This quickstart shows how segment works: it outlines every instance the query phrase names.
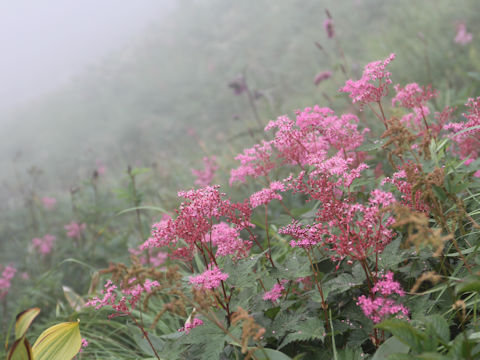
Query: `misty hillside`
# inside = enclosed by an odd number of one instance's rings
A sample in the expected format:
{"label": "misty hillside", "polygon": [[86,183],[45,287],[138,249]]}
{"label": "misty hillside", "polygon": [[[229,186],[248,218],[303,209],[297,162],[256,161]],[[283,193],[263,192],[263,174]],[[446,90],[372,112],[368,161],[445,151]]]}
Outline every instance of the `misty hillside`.
{"label": "misty hillside", "polygon": [[[108,162],[112,168],[123,171],[128,164],[145,165],[182,158],[172,171],[187,173],[199,160],[205,147],[201,148],[199,142],[206,144],[207,151],[223,153],[227,146],[238,147],[251,140],[244,135],[228,141],[236,134],[245,133],[245,126],[257,127],[246,97],[235,96],[228,84],[244,72],[250,89],[262,92],[257,104],[263,122],[300,107],[331,101],[343,107],[345,103],[342,97],[326,99],[321,93],[333,93],[346,80],[339,69],[338,46],[342,46],[353,76],[360,74],[362,63],[397,52],[396,69],[408,68],[411,76],[424,85],[437,78],[435,86],[440,89],[450,87],[460,89],[464,84],[457,79],[457,70],[479,73],[479,55],[475,53],[466,54],[454,63],[457,69],[446,66],[455,55],[451,46],[457,19],[463,19],[476,28],[470,28],[475,34],[480,28],[473,19],[480,10],[480,3],[474,0],[457,2],[443,1],[401,2],[375,0],[369,1],[254,1],[231,2],[215,1],[181,1],[175,11],[164,22],[152,26],[128,47],[111,55],[99,64],[86,69],[68,85],[18,110],[10,116],[0,135],[2,178],[11,182],[12,160],[20,172],[34,165],[45,171],[44,180],[49,187],[59,186],[66,188],[92,171],[96,161]],[[330,9],[341,44],[327,40],[322,24],[325,18],[325,8]],[[334,70],[334,77],[317,87],[313,83],[314,76],[322,70]],[[462,95],[469,95],[478,84],[472,77],[472,83],[462,89]],[[425,55],[433,61],[430,68],[425,66]],[[456,94],[449,92],[447,102],[455,101]],[[326,51],[319,51],[314,42],[319,42]],[[436,37],[438,31],[450,36]],[[397,77],[396,82],[409,82]],[[406,26],[408,20],[416,26]]]}

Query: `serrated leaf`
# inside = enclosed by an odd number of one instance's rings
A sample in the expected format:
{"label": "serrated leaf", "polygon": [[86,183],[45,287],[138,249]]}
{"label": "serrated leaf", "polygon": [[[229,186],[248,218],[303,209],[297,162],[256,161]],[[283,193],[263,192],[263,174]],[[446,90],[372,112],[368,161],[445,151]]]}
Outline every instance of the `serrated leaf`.
{"label": "serrated leaf", "polygon": [[336,294],[344,292],[349,290],[353,287],[360,284],[356,282],[355,278],[351,274],[347,273],[341,273],[336,276],[332,279],[326,282],[322,285],[324,294],[327,299],[330,294]]}
{"label": "serrated leaf", "polygon": [[33,358],[32,351],[29,343],[27,339],[23,336],[22,337],[18,339],[13,343],[12,347],[9,352],[7,358],[7,360],[32,360]]}
{"label": "serrated leaf", "polygon": [[280,349],[293,342],[298,341],[311,341],[317,339],[323,341],[325,336],[325,331],[323,323],[320,319],[310,318],[303,321],[299,321],[292,327],[290,329],[295,331],[288,334],[282,342],[278,349]]}
{"label": "serrated leaf", "polygon": [[40,309],[36,307],[37,308],[32,308],[24,311],[20,313],[16,316],[15,331],[15,339],[17,340],[25,336],[26,333],[28,329],[33,321],[38,315],[40,313]]}
{"label": "serrated leaf", "polygon": [[80,351],[81,345],[81,337],[78,322],[65,322],[53,326],[45,330],[38,338],[34,344],[32,349],[35,360],[67,360],[71,359]]}
{"label": "serrated leaf", "polygon": [[439,315],[435,315],[428,317],[426,321],[427,326],[431,326],[437,336],[444,344],[448,344],[450,340],[450,332],[449,327],[447,322],[444,318]]}

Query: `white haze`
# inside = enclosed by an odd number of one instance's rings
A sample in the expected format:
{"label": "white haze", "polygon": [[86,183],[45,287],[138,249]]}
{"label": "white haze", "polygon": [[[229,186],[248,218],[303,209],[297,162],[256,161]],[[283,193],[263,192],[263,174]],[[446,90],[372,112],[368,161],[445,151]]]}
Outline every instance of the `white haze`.
{"label": "white haze", "polygon": [[143,32],[150,23],[159,21],[172,7],[173,0],[44,0],[40,1],[30,0],[0,1],[0,112],[21,106],[45,93],[60,87],[76,74],[81,72],[87,65],[95,63],[113,51],[126,45],[132,37]]}

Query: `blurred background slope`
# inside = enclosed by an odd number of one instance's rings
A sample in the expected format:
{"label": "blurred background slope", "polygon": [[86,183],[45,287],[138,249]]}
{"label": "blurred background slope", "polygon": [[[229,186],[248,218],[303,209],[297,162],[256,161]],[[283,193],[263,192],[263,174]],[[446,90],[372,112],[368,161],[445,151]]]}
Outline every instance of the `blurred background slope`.
{"label": "blurred background slope", "polygon": [[[326,7],[333,16],[335,31],[347,60],[352,78],[361,73],[363,64],[395,52],[398,58],[393,65],[394,81],[403,83],[415,80],[421,84],[435,83],[451,103],[478,90],[479,56],[474,46],[463,46],[453,43],[458,23],[464,21],[476,44],[480,36],[480,26],[475,16],[480,12],[480,3],[474,0],[450,1],[413,1],[351,0],[342,1],[248,0],[236,2],[218,0],[184,1],[143,8],[137,20],[146,27],[139,33],[140,25],[131,25],[125,14],[133,9],[123,9],[123,16],[111,1],[99,6],[108,11],[130,30],[118,35],[137,34],[122,48],[103,45],[107,40],[92,36],[89,41],[98,42],[95,54],[102,59],[81,68],[78,64],[68,71],[76,73],[58,86],[44,86],[50,90],[39,96],[33,81],[30,100],[3,111],[1,115],[0,152],[1,181],[4,185],[0,195],[2,207],[12,204],[16,179],[13,168],[22,175],[33,165],[42,170],[38,186],[46,191],[66,190],[79,179],[89,176],[99,161],[108,165],[112,175],[124,170],[129,163],[138,166],[164,166],[163,172],[189,175],[190,168],[198,164],[203,153],[232,154],[250,142],[249,136],[234,136],[245,131],[246,126],[257,126],[246,96],[236,97],[228,85],[242,73],[246,74],[248,86],[263,96],[256,103],[263,122],[302,107],[317,103],[346,107],[344,97],[336,95],[336,91],[346,78],[341,74],[337,43],[327,38],[323,26]],[[315,75],[324,70],[334,71],[332,79],[316,87],[313,82]],[[49,49],[53,62],[56,56],[64,56],[65,49]],[[17,21],[30,21],[26,4]],[[31,58],[27,61],[34,67],[38,59]],[[2,97],[9,97],[8,89],[2,89]],[[178,185],[189,186],[191,177]],[[325,51],[319,51],[314,42],[319,42]],[[50,16],[48,9],[43,9],[43,16]],[[99,16],[91,22],[101,22],[103,17]],[[92,2],[90,11],[95,15],[95,6]],[[79,22],[73,26],[90,26]],[[62,32],[62,21],[57,30]]]}

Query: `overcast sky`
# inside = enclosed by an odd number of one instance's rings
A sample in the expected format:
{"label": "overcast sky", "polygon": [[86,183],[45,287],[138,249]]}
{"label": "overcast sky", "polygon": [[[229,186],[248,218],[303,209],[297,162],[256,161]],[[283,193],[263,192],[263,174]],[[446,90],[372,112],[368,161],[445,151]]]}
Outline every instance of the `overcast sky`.
{"label": "overcast sky", "polygon": [[88,65],[99,61],[109,53],[126,45],[133,36],[140,34],[150,23],[159,21],[171,7],[173,0],[0,0],[0,111],[20,106],[44,93],[59,87]]}

